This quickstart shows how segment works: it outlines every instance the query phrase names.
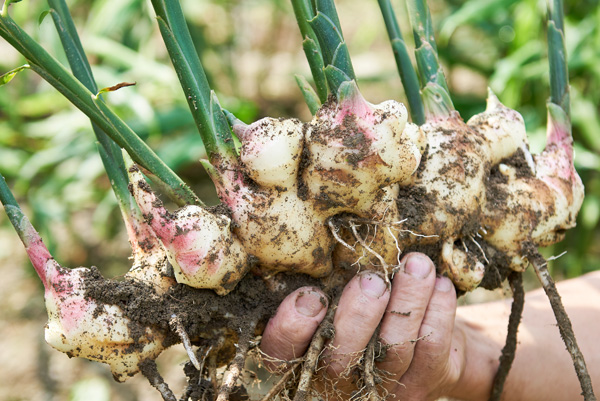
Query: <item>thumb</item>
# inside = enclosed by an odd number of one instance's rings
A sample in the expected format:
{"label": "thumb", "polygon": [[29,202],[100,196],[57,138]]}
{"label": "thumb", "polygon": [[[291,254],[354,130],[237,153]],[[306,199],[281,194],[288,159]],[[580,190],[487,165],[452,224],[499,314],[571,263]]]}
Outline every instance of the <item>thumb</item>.
{"label": "thumb", "polygon": [[276,369],[279,362],[288,361],[303,356],[318,326],[325,316],[328,303],[327,298],[319,289],[312,287],[303,287],[289,294],[280,305],[275,315],[270,319],[263,334],[260,347],[264,355],[265,366],[269,369]]}

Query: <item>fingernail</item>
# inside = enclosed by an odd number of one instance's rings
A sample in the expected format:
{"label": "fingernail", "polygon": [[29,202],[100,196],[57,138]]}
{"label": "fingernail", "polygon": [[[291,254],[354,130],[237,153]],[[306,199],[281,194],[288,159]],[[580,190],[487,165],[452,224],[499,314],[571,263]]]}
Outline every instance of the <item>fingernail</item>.
{"label": "fingernail", "polygon": [[432,269],[432,264],[430,260],[426,257],[422,255],[418,254],[413,254],[408,256],[405,265],[405,271],[414,277],[422,279],[428,276]]}
{"label": "fingernail", "polygon": [[370,273],[365,273],[361,275],[360,282],[361,291],[371,297],[378,298],[382,296],[386,292],[387,286],[383,278],[376,274]]}
{"label": "fingernail", "polygon": [[441,276],[443,277],[437,277],[436,279],[435,288],[440,291],[445,292],[446,292],[450,291],[453,286],[453,285],[449,278],[445,277]]}
{"label": "fingernail", "polygon": [[327,301],[325,300],[324,296],[319,293],[311,291],[304,291],[300,292],[296,299],[295,306],[297,312],[305,316],[310,317],[314,317],[320,313],[327,305]]}

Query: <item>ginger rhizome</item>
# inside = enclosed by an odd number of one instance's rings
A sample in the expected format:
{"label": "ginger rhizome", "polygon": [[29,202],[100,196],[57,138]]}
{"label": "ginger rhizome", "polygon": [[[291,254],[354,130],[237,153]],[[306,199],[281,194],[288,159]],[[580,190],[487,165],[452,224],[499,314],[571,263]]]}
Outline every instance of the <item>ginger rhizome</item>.
{"label": "ginger rhizome", "polygon": [[[64,268],[53,258],[37,233],[28,220],[16,206],[5,205],[7,211],[18,225],[18,229],[29,257],[45,289],[44,293],[48,319],[45,331],[46,342],[58,350],[72,357],[80,357],[108,364],[116,381],[123,381],[138,372],[140,363],[148,359],[155,359],[164,349],[165,331],[150,325],[145,326],[131,320],[119,306],[94,299],[92,285],[102,279],[96,270],[81,267],[73,269]],[[132,278],[143,281],[160,289],[162,273],[157,270],[166,266],[166,255],[157,242],[153,243],[151,237],[146,237],[145,244],[140,248],[135,247],[133,267],[131,273]]]}
{"label": "ginger rhizome", "polygon": [[[530,155],[522,116],[502,105],[490,91],[487,110],[465,122],[454,111],[418,126],[408,122],[405,106],[391,100],[375,106],[364,100],[353,81],[341,85],[336,101],[325,104],[310,121],[266,118],[249,125],[236,121],[231,125],[241,141],[239,158],[216,163],[202,162],[215,183],[223,206],[208,209],[191,204],[171,214],[157,197],[137,166],[129,164],[130,191],[139,207],[124,213],[133,251],[133,266],[125,278],[147,284],[158,299],[179,284],[212,291],[227,296],[250,271],[264,277],[268,291],[282,290],[273,276],[280,272],[302,273],[317,278],[364,269],[379,270],[389,278],[399,267],[400,254],[414,249],[426,252],[436,262],[440,273],[449,276],[461,292],[474,289],[489,275],[503,279],[511,270],[521,271],[528,265],[532,247],[548,245],[560,240],[573,225],[583,198],[583,186],[573,167],[572,141],[564,113],[551,105],[547,149],[539,155]],[[173,340],[175,330],[183,341],[187,335],[181,323],[177,329],[132,321],[120,306],[95,299],[91,287],[101,278],[92,268],[66,269],[57,264],[23,215],[20,230],[29,256],[45,286],[49,321],[46,332],[47,341],[54,347],[73,356],[79,356],[109,364],[116,379],[123,380],[137,372],[142,361],[155,359]],[[233,332],[222,324],[219,329],[194,330],[195,340]],[[15,207],[8,204],[7,211],[18,214]],[[227,334],[231,345],[237,335]]]}
{"label": "ginger rhizome", "polygon": [[520,271],[527,265],[526,246],[548,246],[561,239],[565,230],[572,227],[583,198],[583,187],[573,167],[570,133],[558,124],[550,125],[547,149],[537,157],[530,154],[523,120],[519,113],[502,105],[493,93],[489,93],[487,109],[465,123],[455,111],[431,120],[420,127],[407,122],[407,112],[402,104],[390,100],[375,106],[365,101],[353,80],[341,85],[335,102],[324,105],[310,122],[302,123],[298,120],[265,118],[248,126],[236,120],[232,127],[242,143],[239,160],[215,165],[203,161],[227,210],[226,214],[210,213],[198,207],[188,206],[171,215],[155,197],[139,173],[133,175],[132,191],[149,224],[167,252],[179,282],[199,288],[211,288],[223,294],[229,291],[248,269],[247,261],[250,256],[259,270],[268,275],[285,270],[323,277],[331,272],[334,262],[392,273],[397,267],[400,253],[413,249],[425,251],[436,262],[441,273],[449,276],[460,290],[469,291],[478,286],[490,269],[507,268]]}

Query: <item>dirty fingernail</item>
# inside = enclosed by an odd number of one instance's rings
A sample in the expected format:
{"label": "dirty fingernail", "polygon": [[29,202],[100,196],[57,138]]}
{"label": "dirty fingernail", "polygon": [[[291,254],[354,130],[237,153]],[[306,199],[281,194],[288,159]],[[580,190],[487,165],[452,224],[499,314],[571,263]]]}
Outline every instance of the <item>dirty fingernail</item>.
{"label": "dirty fingernail", "polygon": [[308,317],[314,317],[320,313],[324,308],[327,304],[325,298],[320,294],[316,292],[309,291],[305,291],[300,293],[296,299],[295,306],[296,310],[301,314]]}
{"label": "dirty fingernail", "polygon": [[411,275],[418,278],[424,278],[428,276],[432,269],[432,262],[426,256],[418,254],[415,254],[408,256],[405,266],[405,271]]}
{"label": "dirty fingernail", "polygon": [[435,288],[440,291],[445,292],[446,292],[450,291],[453,285],[449,278],[445,277],[441,276],[443,277],[437,277],[436,279]]}
{"label": "dirty fingernail", "polygon": [[383,278],[376,274],[370,273],[366,273],[361,275],[360,282],[360,287],[363,292],[371,297],[379,298],[383,295],[387,288],[386,284],[383,279]]}

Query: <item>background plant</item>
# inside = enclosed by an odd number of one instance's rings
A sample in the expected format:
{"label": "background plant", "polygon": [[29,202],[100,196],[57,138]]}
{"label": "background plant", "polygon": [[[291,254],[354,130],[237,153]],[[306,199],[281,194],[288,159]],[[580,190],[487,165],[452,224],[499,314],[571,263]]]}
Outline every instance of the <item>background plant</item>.
{"label": "background plant", "polygon": [[[123,263],[129,252],[116,204],[100,162],[88,120],[34,74],[26,71],[0,89],[0,170],[23,203],[32,207],[29,214],[57,257],[69,266],[98,264],[108,277],[126,272]],[[159,35],[151,8],[145,1],[70,2],[86,50],[93,63],[94,72],[100,87],[133,80],[139,85],[111,94],[108,101],[117,111],[207,203],[215,203],[214,190],[196,161],[202,156],[202,146]],[[474,0],[466,2],[434,2],[430,4],[440,39],[438,44],[456,106],[465,119],[484,108],[485,86],[490,85],[507,106],[520,111],[525,118],[534,152],[543,147],[548,86],[543,4],[533,1],[496,0],[482,3]],[[293,78],[293,72],[309,76],[289,1],[183,1],[193,38],[199,49],[211,85],[216,88],[222,104],[248,123],[266,115],[309,117]],[[576,164],[586,186],[586,198],[576,229],[569,232],[566,240],[547,250],[547,255],[569,252],[553,263],[554,269],[569,277],[600,267],[599,231],[600,205],[600,66],[599,2],[566,2],[567,42],[572,89],[574,135],[577,155]],[[377,5],[348,0],[337,5],[363,93],[375,102],[390,98],[404,99]],[[47,7],[46,2],[27,2],[11,9],[12,17],[66,65],[66,60],[49,17],[39,25],[38,17]],[[44,319],[40,293],[34,294],[32,282],[22,279],[19,289],[32,296],[31,302],[16,293],[3,321],[29,315],[36,323],[36,332]],[[20,265],[7,236],[2,232],[0,252],[2,273],[30,269],[28,262]],[[7,71],[23,63],[4,43],[0,43],[0,71]],[[54,392],[52,380],[45,383],[48,394]],[[8,228],[8,222],[2,215],[0,222]],[[413,35],[403,32],[408,42]],[[25,397],[25,390],[13,394]]]}

